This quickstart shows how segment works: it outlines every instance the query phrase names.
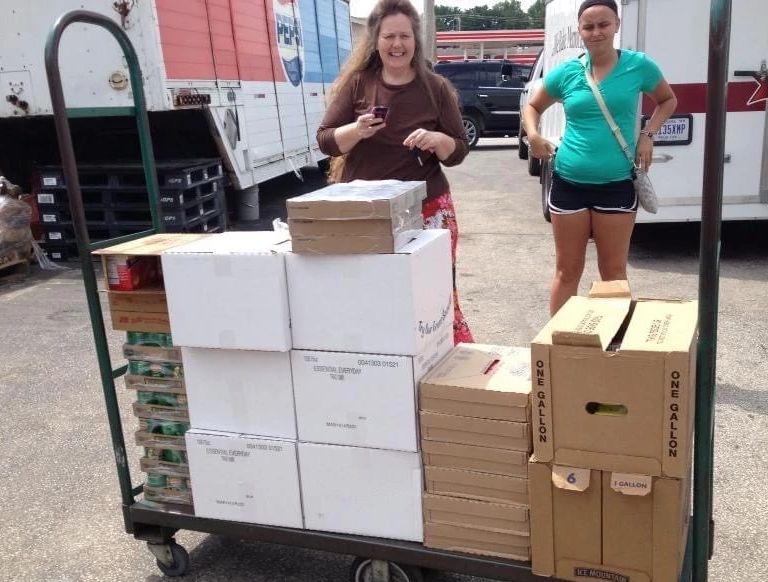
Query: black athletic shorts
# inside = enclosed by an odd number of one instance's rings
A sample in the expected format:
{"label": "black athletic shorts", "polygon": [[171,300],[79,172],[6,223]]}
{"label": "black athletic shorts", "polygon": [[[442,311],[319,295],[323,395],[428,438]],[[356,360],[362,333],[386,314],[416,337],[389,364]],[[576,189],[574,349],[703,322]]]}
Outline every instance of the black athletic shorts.
{"label": "black athletic shorts", "polygon": [[571,182],[560,177],[557,173],[553,172],[552,184],[548,196],[547,203],[550,213],[561,215],[572,214],[586,210],[591,210],[601,213],[628,213],[637,211],[638,203],[633,182],[629,179],[601,184],[587,184]]}

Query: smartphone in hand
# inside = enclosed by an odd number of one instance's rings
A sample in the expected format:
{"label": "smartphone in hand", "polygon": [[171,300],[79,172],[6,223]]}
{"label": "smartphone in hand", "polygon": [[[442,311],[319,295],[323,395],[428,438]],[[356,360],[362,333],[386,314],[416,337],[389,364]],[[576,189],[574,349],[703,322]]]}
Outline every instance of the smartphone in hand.
{"label": "smartphone in hand", "polygon": [[386,119],[389,109],[388,107],[384,106],[372,106],[371,112],[375,117],[383,121]]}

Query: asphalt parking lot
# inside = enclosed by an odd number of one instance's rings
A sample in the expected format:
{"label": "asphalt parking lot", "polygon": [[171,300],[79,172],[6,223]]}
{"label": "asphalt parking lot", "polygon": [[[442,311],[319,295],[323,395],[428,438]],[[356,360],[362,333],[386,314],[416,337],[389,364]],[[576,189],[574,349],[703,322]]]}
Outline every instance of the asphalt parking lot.
{"label": "asphalt parking lot", "polygon": [[[118,485],[78,263],[71,263],[65,271],[42,272],[35,266],[27,279],[0,278],[0,408],[3,412],[0,446],[0,488],[4,495],[0,517],[0,581],[158,581],[163,579],[144,545],[123,532]],[[768,229],[764,223],[736,223],[724,225],[720,287],[715,460],[715,555],[710,564],[710,581],[753,582],[768,579],[768,496],[764,479],[768,472],[768,345]],[[447,170],[456,200],[460,231],[458,281],[462,306],[478,342],[525,346],[547,319],[548,287],[554,260],[550,228],[541,215],[538,180],[529,177],[509,139],[484,139],[461,166]],[[193,571],[183,580],[242,582],[345,582],[350,557],[180,531],[176,539],[190,551]],[[698,225],[692,224],[638,226],[628,262],[630,282],[635,295],[696,298],[698,283]],[[318,172],[305,172],[304,184],[289,175],[262,188],[262,220],[249,226],[268,225],[271,217],[281,215],[283,198],[322,186]],[[131,395],[118,388],[126,434],[133,431],[137,422],[130,414]],[[581,291],[598,276],[592,246]],[[466,582],[479,580],[445,573],[432,575],[432,582]],[[116,362],[122,335],[114,331],[109,338]],[[132,462],[136,481],[138,448]]]}

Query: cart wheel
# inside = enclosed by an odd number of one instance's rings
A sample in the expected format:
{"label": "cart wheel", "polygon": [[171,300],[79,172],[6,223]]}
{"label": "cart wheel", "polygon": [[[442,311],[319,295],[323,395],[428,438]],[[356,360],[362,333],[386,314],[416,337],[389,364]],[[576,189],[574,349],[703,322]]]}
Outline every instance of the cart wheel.
{"label": "cart wheel", "polygon": [[165,576],[174,577],[183,576],[189,570],[190,562],[189,555],[185,548],[173,541],[168,544],[172,560],[171,564],[165,564],[158,558],[156,561],[157,566]]}
{"label": "cart wheel", "polygon": [[[402,565],[389,561],[390,582],[424,582],[424,578],[421,569],[417,567]],[[373,578],[373,560],[369,558],[362,558],[358,557],[353,562],[350,571],[350,582],[371,582]]]}

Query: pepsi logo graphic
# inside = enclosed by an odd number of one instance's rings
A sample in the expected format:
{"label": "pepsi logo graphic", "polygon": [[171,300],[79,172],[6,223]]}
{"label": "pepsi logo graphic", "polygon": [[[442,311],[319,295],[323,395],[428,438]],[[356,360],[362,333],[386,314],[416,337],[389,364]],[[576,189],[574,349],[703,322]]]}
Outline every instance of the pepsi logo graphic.
{"label": "pepsi logo graphic", "polygon": [[304,71],[304,49],[298,3],[294,0],[273,0],[278,50],[287,79],[296,87],[301,83]]}

